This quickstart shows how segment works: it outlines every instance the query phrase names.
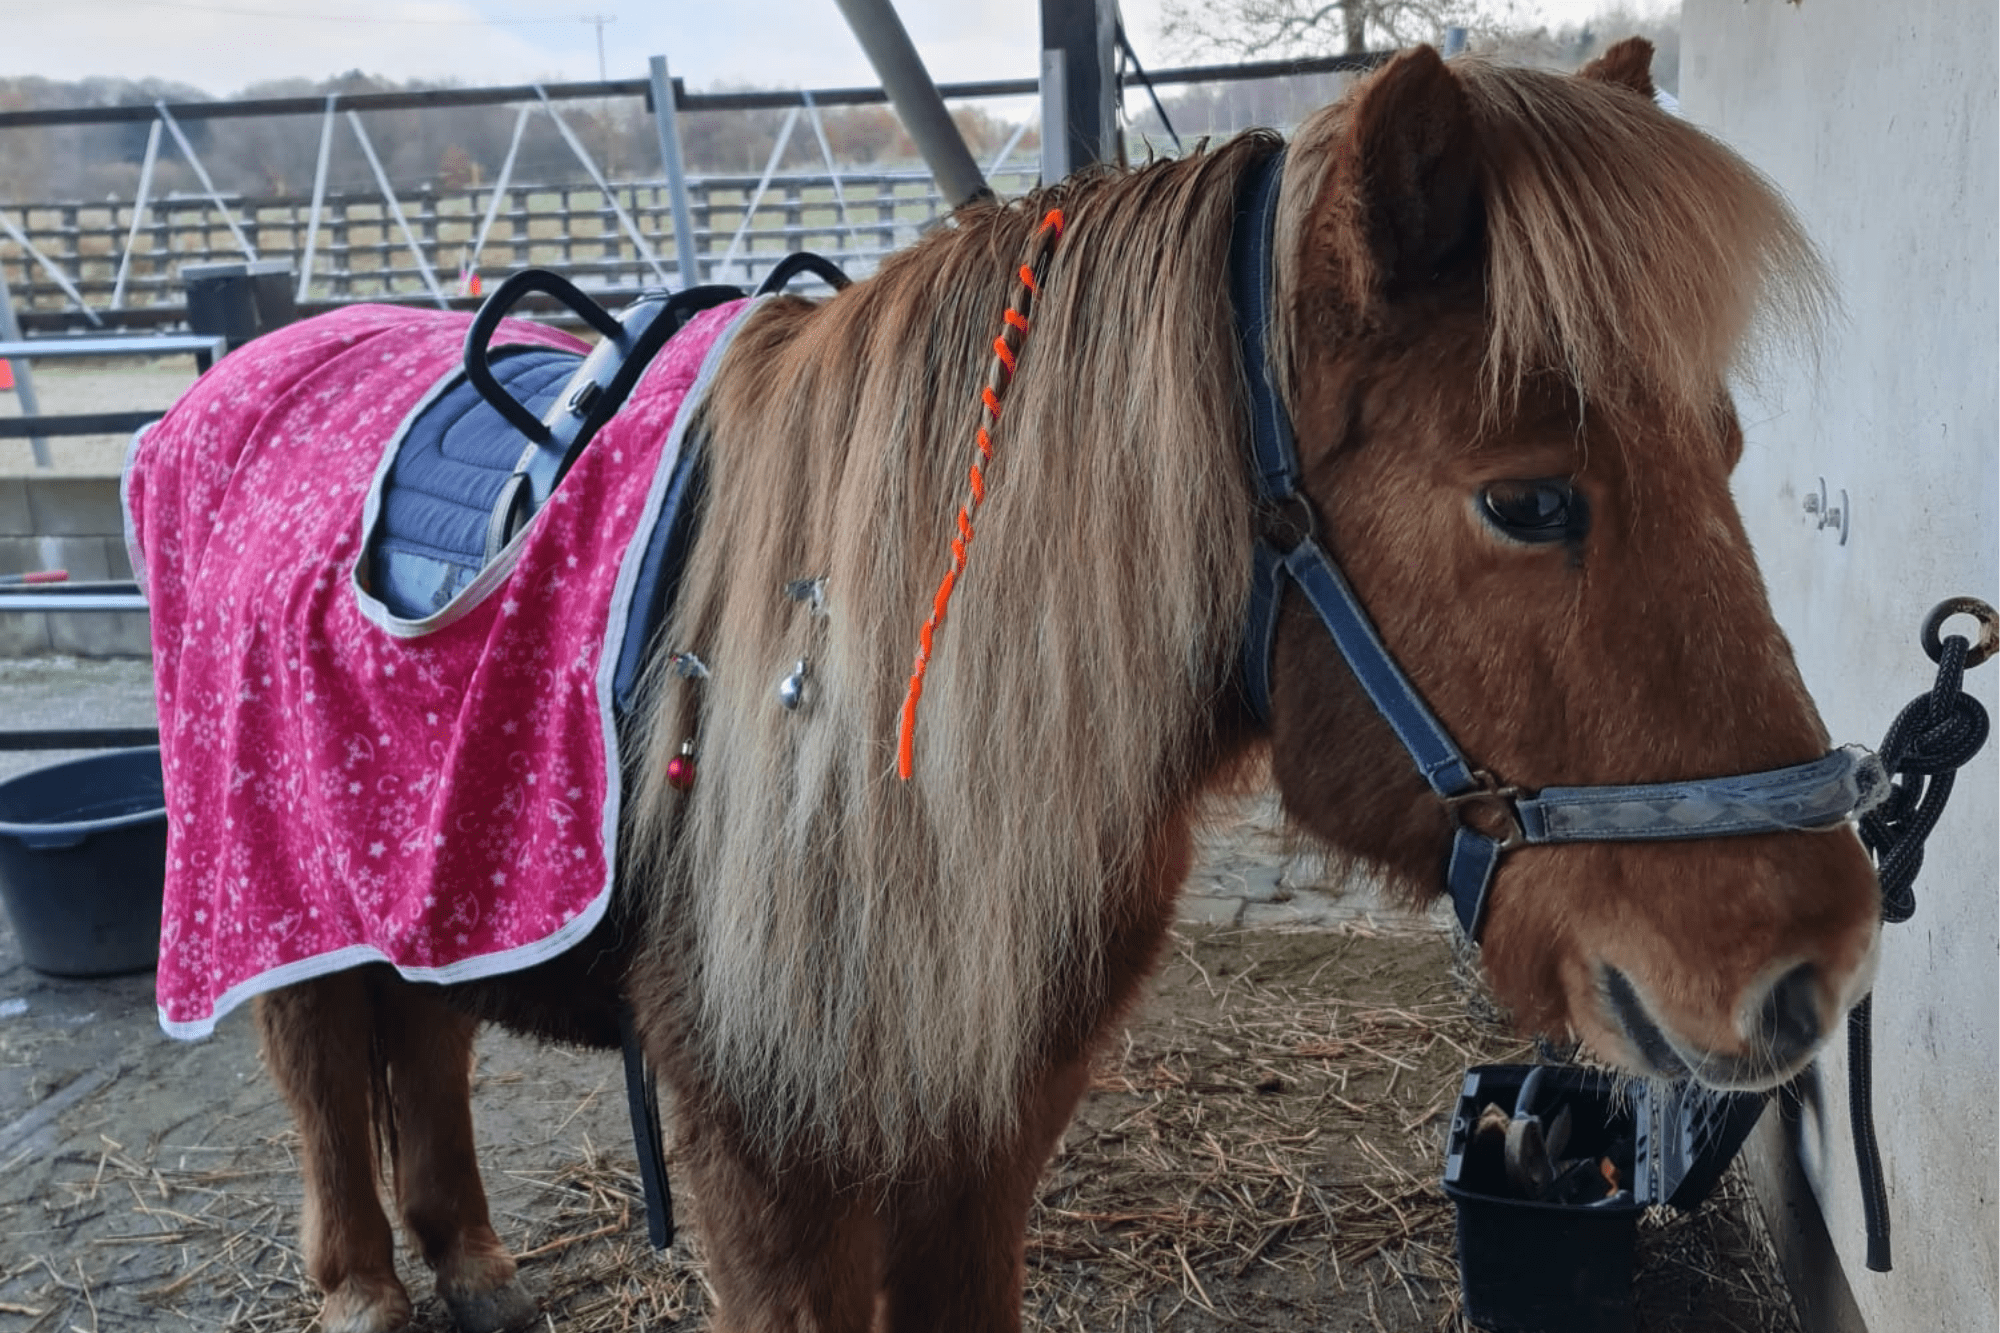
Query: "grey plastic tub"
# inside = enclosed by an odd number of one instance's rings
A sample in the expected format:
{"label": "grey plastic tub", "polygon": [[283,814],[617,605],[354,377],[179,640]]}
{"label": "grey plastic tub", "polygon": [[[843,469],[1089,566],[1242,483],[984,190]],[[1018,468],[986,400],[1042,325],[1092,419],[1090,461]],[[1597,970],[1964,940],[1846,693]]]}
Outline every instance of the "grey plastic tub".
{"label": "grey plastic tub", "polygon": [[167,830],[158,746],[105,752],[32,770],[0,783],[0,895],[28,965],[41,973],[67,977],[107,976],[151,969],[157,959]]}

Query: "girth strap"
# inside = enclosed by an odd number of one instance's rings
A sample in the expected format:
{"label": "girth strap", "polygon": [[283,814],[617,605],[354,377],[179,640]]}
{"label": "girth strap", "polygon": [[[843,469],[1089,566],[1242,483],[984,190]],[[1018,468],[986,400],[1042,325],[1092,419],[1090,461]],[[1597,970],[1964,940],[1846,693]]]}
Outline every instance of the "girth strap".
{"label": "girth strap", "polygon": [[631,1124],[646,1207],[649,1240],[657,1252],[671,1247],[676,1232],[663,1146],[663,1133],[655,1079],[639,1041],[630,1006],[619,1006],[619,1025]]}

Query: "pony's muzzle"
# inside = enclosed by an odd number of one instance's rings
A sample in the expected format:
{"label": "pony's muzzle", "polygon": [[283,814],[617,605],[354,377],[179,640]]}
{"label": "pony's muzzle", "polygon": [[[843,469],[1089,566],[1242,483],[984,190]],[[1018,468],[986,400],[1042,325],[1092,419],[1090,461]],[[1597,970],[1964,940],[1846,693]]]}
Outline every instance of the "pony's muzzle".
{"label": "pony's muzzle", "polygon": [[1810,963],[1801,963],[1784,974],[1772,985],[1755,1011],[1754,1030],[1744,1033],[1750,1044],[1753,1058],[1761,1053],[1774,1070],[1786,1070],[1803,1063],[1818,1045],[1824,1031],[1820,1014],[1822,989],[1818,967]]}
{"label": "pony's muzzle", "polygon": [[1809,1060],[1829,1030],[1828,989],[1816,964],[1804,961],[1783,972],[1759,993],[1746,998],[1739,1012],[1739,1050],[1715,1051],[1676,1035],[1658,1019],[1640,990],[1618,968],[1605,966],[1600,982],[1605,1006],[1628,1045],[1635,1063],[1645,1074],[1669,1078],[1692,1077],[1713,1088],[1733,1090],[1767,1089],[1793,1074]]}

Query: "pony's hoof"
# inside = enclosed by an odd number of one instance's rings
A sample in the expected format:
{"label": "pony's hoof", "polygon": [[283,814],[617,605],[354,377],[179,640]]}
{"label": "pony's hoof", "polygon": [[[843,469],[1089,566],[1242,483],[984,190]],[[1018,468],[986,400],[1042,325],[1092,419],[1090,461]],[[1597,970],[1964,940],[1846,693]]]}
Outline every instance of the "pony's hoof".
{"label": "pony's hoof", "polygon": [[372,1281],[351,1278],[327,1296],[321,1308],[319,1326],[323,1333],[394,1333],[407,1327],[413,1317],[413,1308],[407,1293],[395,1279]]}
{"label": "pony's hoof", "polygon": [[510,1280],[500,1287],[478,1294],[455,1294],[440,1292],[460,1333],[503,1333],[524,1328],[535,1321],[540,1312],[537,1302],[524,1291],[518,1281]]}

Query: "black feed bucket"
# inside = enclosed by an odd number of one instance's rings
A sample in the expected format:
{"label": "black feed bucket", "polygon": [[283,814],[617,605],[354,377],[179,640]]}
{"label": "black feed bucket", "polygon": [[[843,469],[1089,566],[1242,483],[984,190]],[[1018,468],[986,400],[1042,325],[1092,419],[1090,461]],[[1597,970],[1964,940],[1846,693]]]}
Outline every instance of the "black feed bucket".
{"label": "black feed bucket", "polygon": [[46,974],[70,977],[105,976],[151,969],[157,960],[167,831],[158,747],[106,752],[33,770],[0,784],[0,894],[29,966]]}
{"label": "black feed bucket", "polygon": [[1544,1066],[1534,1110],[1568,1109],[1567,1145],[1560,1157],[1583,1164],[1586,1189],[1561,1202],[1527,1198],[1509,1178],[1503,1151],[1477,1129],[1487,1107],[1511,1118],[1534,1066],[1499,1065],[1468,1070],[1451,1122],[1443,1187],[1457,1211],[1457,1246],[1466,1318],[1473,1326],[1498,1333],[1627,1333],[1634,1325],[1633,1270],[1638,1221],[1648,1206],[1664,1203],[1692,1210],[1711,1192],[1763,1110],[1764,1093],[1716,1093],[1691,1084],[1632,1083],[1619,1090],[1608,1074],[1576,1067]]}

